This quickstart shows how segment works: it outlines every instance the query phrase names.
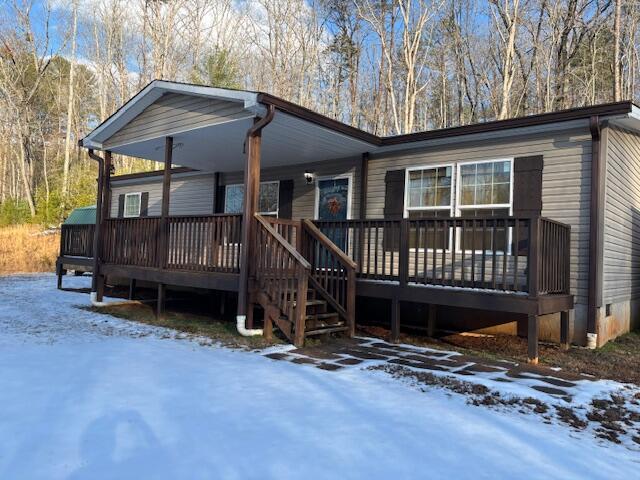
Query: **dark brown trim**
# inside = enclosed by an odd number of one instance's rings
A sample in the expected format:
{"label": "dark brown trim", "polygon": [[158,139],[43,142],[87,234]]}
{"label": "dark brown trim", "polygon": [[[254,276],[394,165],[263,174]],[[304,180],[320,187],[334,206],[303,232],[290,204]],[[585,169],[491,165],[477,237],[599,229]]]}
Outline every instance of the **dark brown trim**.
{"label": "dark brown trim", "polygon": [[360,180],[360,199],[359,218],[362,220],[366,219],[367,206],[368,174],[369,152],[364,152],[361,157]]}
{"label": "dark brown trim", "polygon": [[246,316],[247,310],[251,308],[249,298],[249,271],[250,245],[252,244],[254,219],[257,212],[260,182],[261,158],[261,139],[262,129],[271,122],[275,114],[275,106],[270,106],[265,116],[261,118],[255,118],[255,122],[247,131],[245,143],[247,151],[244,173],[244,204],[242,224],[242,236],[240,260],[240,271],[237,312],[237,316]]}
{"label": "dark brown trim", "polygon": [[309,109],[266,93],[258,93],[258,97],[257,101],[266,105],[270,105],[283,112],[296,117],[323,127],[349,136],[374,145],[381,146],[383,141],[380,137],[343,123],[337,120],[324,116]]}
{"label": "dark brown trim", "polygon": [[[587,119],[595,115],[602,117],[612,115],[625,115],[632,111],[633,103],[629,101],[616,102],[592,106],[574,108],[558,111],[503,120],[492,121],[462,126],[384,137],[378,136],[351,126],[313,111],[309,109],[267,93],[246,91],[257,95],[257,101],[267,106],[271,105],[281,111],[331,130],[341,133],[376,146],[387,146],[413,142],[495,131],[514,128],[527,127],[552,123],[583,119]],[[97,128],[107,123],[149,86],[148,84],[102,123]],[[180,82],[169,82],[179,85],[194,85],[188,83]],[[77,144],[83,146],[82,138]]]}
{"label": "dark brown trim", "polygon": [[219,203],[219,198],[220,176],[220,172],[215,172],[214,175],[213,198],[213,206],[212,213],[218,213]]}
{"label": "dark brown trim", "polygon": [[603,237],[604,223],[604,192],[603,183],[605,178],[606,160],[601,147],[601,124],[598,116],[591,116],[590,121],[590,128],[592,144],[590,214],[589,219],[590,232],[589,237],[589,268],[587,333],[597,333],[597,326],[598,310],[602,304]]}
{"label": "dark brown trim", "polygon": [[173,148],[173,137],[167,136],[165,139],[164,164],[162,190],[161,213],[161,229],[160,227],[161,236],[159,244],[160,246],[160,252],[163,252],[160,260],[163,267],[165,267],[167,262],[166,253],[168,249],[168,239],[169,231],[168,218],[170,210],[170,195],[172,171],[171,171]]}
{"label": "dark brown trim", "polygon": [[[98,292],[99,288],[99,281],[98,277],[100,273],[100,249],[102,238],[101,232],[103,223],[102,214],[103,193],[104,183],[103,185],[104,163],[104,159],[94,153],[93,149],[89,149],[88,152],[89,157],[97,162],[98,166],[97,188],[96,207],[96,227],[94,231],[93,248],[94,254],[92,272],[92,279],[91,292]],[[98,302],[102,300],[101,298],[97,298]]]}
{"label": "dark brown trim", "polygon": [[119,278],[133,279],[158,283],[163,283],[169,285],[229,291],[238,291],[238,274],[228,273],[204,273],[188,271],[182,271],[110,264],[105,264],[102,266],[104,274]]}
{"label": "dark brown trim", "polygon": [[[156,170],[152,171],[127,174],[112,176],[111,181],[118,181],[127,180],[164,176],[164,169],[162,170]],[[171,169],[171,173],[172,175],[180,173],[198,172],[198,170],[187,167],[176,167]]]}
{"label": "dark brown trim", "polygon": [[382,138],[382,145],[384,146],[451,137],[510,129],[535,126],[559,122],[587,119],[596,116],[624,115],[631,112],[633,103],[628,101],[585,107],[580,107],[564,110],[503,120],[492,121],[468,125],[387,137]]}
{"label": "dark brown trim", "polygon": [[563,311],[571,310],[574,304],[573,295],[541,295],[535,298],[524,295],[517,295],[496,291],[478,291],[462,289],[409,285],[379,281],[357,279],[356,284],[358,296],[391,299],[396,298],[401,301],[468,308],[490,311],[527,314],[528,315],[541,315]]}

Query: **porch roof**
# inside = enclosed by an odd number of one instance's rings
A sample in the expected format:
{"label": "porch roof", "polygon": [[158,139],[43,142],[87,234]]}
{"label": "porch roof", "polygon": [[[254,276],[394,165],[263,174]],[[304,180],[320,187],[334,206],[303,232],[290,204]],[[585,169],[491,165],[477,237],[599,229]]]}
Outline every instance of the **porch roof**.
{"label": "porch roof", "polygon": [[307,163],[322,160],[350,157],[369,151],[381,142],[378,137],[328,118],[297,105],[263,93],[192,85],[161,81],[154,81],[134,97],[81,141],[82,146],[162,162],[164,158],[164,138],[171,135],[174,140],[173,163],[204,171],[232,171],[242,169],[245,157],[243,150],[246,133],[257,116],[265,116],[268,104],[278,109],[273,121],[263,130],[261,161],[262,167]]}
{"label": "porch roof", "polygon": [[555,112],[387,137],[380,137],[350,126],[269,94],[251,91],[227,89],[155,80],[137,94],[81,141],[81,146],[162,162],[164,158],[164,138],[171,135],[174,140],[173,163],[203,171],[237,171],[243,168],[245,156],[243,150],[245,135],[257,116],[265,116],[268,105],[275,107],[277,112],[273,120],[263,131],[261,162],[263,168],[358,156],[365,152],[373,154],[439,144],[486,138],[527,134],[581,127],[588,128],[589,118],[594,116],[640,132],[640,109],[629,101],[577,108]]}

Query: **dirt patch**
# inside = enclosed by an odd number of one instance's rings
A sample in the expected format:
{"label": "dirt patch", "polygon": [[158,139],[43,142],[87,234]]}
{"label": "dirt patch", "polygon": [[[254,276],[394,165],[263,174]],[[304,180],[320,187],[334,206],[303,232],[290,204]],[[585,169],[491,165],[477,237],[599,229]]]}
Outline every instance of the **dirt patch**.
{"label": "dirt patch", "polygon": [[193,336],[206,337],[225,346],[233,348],[241,348],[260,349],[279,344],[284,343],[274,336],[274,340],[270,342],[266,341],[263,336],[249,337],[238,336],[234,323],[221,321],[207,317],[190,313],[167,311],[164,319],[158,319],[153,308],[149,305],[139,302],[103,307],[85,307],[95,312],[149,325],[168,328]]}
{"label": "dirt patch", "polygon": [[[632,332],[613,340],[598,350],[590,350],[578,347],[573,347],[567,351],[562,350],[558,345],[541,343],[539,347],[540,351],[540,361],[542,365],[562,368],[564,373],[586,374],[599,378],[615,380],[620,382],[640,385],[640,369],[636,367],[640,364],[640,332]],[[455,334],[445,335],[432,339],[423,336],[402,334],[400,339],[402,343],[457,351],[491,359],[506,359],[525,364],[527,357],[527,340],[516,336],[503,335],[482,336]],[[378,327],[366,327],[361,330],[368,335],[388,340],[390,335],[388,330]]]}
{"label": "dirt patch", "polygon": [[635,444],[640,443],[640,413],[634,407],[634,400],[620,395],[613,395],[609,398],[594,399],[588,409],[577,407],[549,404],[532,397],[502,396],[499,392],[482,385],[464,381],[450,376],[436,375],[428,372],[418,371],[399,365],[387,364],[369,367],[368,369],[382,371],[388,374],[393,378],[406,380],[424,392],[428,391],[428,387],[442,388],[466,396],[467,403],[475,406],[512,408],[523,414],[532,414],[539,415],[545,423],[552,423],[553,419],[578,431],[590,429],[597,438],[618,444],[622,443],[625,437]]}

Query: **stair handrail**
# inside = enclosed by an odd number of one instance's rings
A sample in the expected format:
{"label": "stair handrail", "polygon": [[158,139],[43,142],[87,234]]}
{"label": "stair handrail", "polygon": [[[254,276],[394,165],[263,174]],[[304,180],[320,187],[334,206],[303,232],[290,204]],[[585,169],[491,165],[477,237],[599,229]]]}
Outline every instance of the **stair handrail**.
{"label": "stair handrail", "polygon": [[258,222],[293,256],[305,269],[310,270],[312,265],[304,258],[300,252],[299,252],[275,230],[263,216],[259,214],[256,214],[255,217]]}
{"label": "stair handrail", "polygon": [[[288,317],[293,326],[293,343],[299,347],[303,345],[305,336],[308,283],[312,265],[259,214],[255,214],[256,227],[253,240],[255,257],[252,262],[252,268],[257,284],[277,307],[280,312]],[[262,241],[259,237],[264,233],[275,241],[280,250],[263,248]],[[295,282],[290,283],[284,271],[288,270],[286,263],[290,259],[294,261],[293,273],[295,277]],[[265,270],[271,270],[272,276],[267,275]],[[289,258],[279,254],[283,251]]]}
{"label": "stair handrail", "polygon": [[[348,327],[350,336],[355,335],[355,300],[357,263],[353,260],[341,249],[322,232],[318,228],[313,222],[307,219],[303,219],[301,225],[301,230],[303,235],[307,235],[324,248],[335,258],[345,271],[346,275],[346,282],[344,294],[345,298],[341,298],[339,286],[336,290],[336,294],[332,294],[329,290],[328,282],[323,280],[322,276],[317,273],[315,268],[311,269],[309,278],[316,289],[336,310],[345,320]],[[305,241],[306,240],[302,240],[302,253],[311,259],[312,252]]]}

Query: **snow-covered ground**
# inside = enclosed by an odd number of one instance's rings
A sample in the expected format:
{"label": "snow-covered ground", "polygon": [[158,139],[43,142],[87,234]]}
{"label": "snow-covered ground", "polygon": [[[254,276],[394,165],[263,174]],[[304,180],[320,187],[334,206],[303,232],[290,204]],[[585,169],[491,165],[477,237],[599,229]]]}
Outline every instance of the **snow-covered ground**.
{"label": "snow-covered ground", "polygon": [[[607,443],[557,424],[544,424],[540,417],[467,405],[465,397],[435,388],[423,392],[380,372],[352,368],[332,372],[269,359],[257,353],[204,345],[167,334],[165,330],[140,325],[75,308],[88,303],[88,294],[56,291],[53,275],[0,277],[0,479],[109,479],[300,478],[493,478],[638,478],[640,454],[626,447]],[[65,286],[88,286],[90,278],[66,277]]]}

